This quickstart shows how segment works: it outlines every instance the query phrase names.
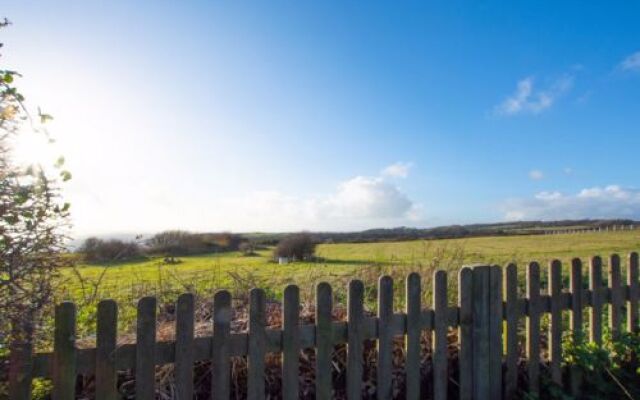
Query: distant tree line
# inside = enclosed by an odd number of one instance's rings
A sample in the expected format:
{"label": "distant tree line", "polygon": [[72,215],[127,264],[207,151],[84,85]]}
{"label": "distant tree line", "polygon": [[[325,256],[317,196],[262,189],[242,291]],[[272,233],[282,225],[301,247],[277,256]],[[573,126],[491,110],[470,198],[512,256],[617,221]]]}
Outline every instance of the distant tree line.
{"label": "distant tree line", "polygon": [[96,263],[125,261],[138,259],[148,256],[161,256],[170,258],[209,253],[235,251],[247,248],[242,245],[246,240],[240,235],[226,232],[218,233],[196,233],[178,230],[171,230],[158,233],[146,240],[131,240],[127,241],[119,239],[102,239],[94,237],[86,239],[77,250],[85,262]]}

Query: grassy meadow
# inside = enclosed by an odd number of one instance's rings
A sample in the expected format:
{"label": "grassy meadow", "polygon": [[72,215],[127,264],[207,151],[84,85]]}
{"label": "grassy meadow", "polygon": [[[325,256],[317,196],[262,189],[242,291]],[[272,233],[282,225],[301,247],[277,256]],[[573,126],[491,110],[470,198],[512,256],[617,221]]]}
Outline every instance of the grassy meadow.
{"label": "grassy meadow", "polygon": [[[364,280],[368,288],[368,307],[373,309],[375,304],[375,282],[380,275],[389,274],[395,278],[398,296],[397,307],[402,306],[403,279],[411,271],[422,273],[426,303],[430,302],[430,277],[434,270],[443,269],[455,272],[464,264],[482,263],[503,265],[512,262],[517,262],[523,272],[528,261],[539,261],[544,268],[551,259],[557,258],[567,263],[574,257],[579,257],[586,261],[591,255],[601,255],[604,259],[612,253],[619,253],[625,260],[627,252],[640,250],[640,231],[620,231],[614,232],[493,237],[439,240],[422,240],[399,242],[324,244],[317,246],[317,262],[298,262],[280,266],[271,260],[271,249],[260,250],[256,256],[244,256],[237,252],[184,257],[176,264],[166,264],[161,257],[132,262],[108,265],[82,265],[63,271],[57,286],[56,301],[73,300],[78,306],[80,335],[90,335],[94,330],[95,306],[100,299],[111,298],[118,300],[120,308],[120,330],[130,330],[135,317],[135,304],[140,297],[151,295],[158,296],[160,304],[171,304],[181,292],[191,291],[206,299],[219,289],[229,289],[239,301],[246,299],[247,293],[252,287],[260,287],[266,290],[269,298],[280,300],[283,288],[290,283],[300,285],[303,301],[312,302],[313,289],[318,282],[327,281],[333,284],[337,303],[345,303],[345,290],[348,280],[355,278]],[[449,277],[450,287],[455,288],[456,277],[454,273]]]}

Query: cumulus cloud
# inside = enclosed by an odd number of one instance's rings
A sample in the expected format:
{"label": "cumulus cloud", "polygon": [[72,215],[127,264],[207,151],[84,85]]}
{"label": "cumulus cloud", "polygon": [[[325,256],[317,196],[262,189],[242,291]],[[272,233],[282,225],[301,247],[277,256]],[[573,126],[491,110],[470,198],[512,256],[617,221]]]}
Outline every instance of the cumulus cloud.
{"label": "cumulus cloud", "polygon": [[382,176],[394,177],[399,178],[405,178],[408,176],[410,168],[413,167],[411,163],[397,162],[390,165],[385,168],[381,171]]}
{"label": "cumulus cloud", "polygon": [[544,178],[544,174],[542,171],[538,170],[531,170],[529,173],[529,178],[533,180],[541,180]]}
{"label": "cumulus cloud", "polygon": [[640,72],[640,51],[639,51],[632,54],[627,57],[621,62],[619,66],[621,70],[628,71],[633,71]]}
{"label": "cumulus cloud", "polygon": [[555,103],[557,99],[570,90],[573,85],[573,75],[566,75],[556,80],[542,90],[534,87],[534,79],[531,77],[524,78],[518,82],[514,93],[494,108],[494,112],[499,115],[538,114],[548,109]]}
{"label": "cumulus cloud", "polygon": [[612,185],[604,187],[585,188],[574,194],[565,194],[557,191],[549,192],[541,192],[528,199],[509,199],[503,206],[506,220],[538,219],[546,220],[557,219],[608,218],[625,218],[636,219],[640,218],[640,190],[632,188],[626,188],[616,185]]}

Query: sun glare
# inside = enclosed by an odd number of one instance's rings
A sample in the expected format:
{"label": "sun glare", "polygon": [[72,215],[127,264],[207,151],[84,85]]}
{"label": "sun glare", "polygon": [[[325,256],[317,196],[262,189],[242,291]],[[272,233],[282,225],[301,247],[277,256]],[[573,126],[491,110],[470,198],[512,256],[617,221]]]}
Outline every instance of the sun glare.
{"label": "sun glare", "polygon": [[29,131],[24,131],[18,134],[14,142],[14,149],[13,156],[16,163],[26,166],[31,165],[39,165],[45,168],[53,165],[55,158],[52,145],[46,135],[42,133]]}

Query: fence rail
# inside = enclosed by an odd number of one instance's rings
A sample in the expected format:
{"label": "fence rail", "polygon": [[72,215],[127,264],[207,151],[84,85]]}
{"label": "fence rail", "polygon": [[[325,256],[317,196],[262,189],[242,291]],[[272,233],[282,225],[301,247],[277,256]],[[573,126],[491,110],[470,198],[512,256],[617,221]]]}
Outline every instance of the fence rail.
{"label": "fence rail", "polygon": [[[193,398],[193,362],[208,360],[212,363],[212,395],[216,400],[230,397],[230,356],[246,356],[248,361],[247,395],[249,399],[263,399],[265,395],[264,369],[266,352],[282,354],[282,394],[284,399],[298,399],[299,354],[301,349],[316,349],[316,399],[330,399],[332,392],[331,362],[333,346],[347,344],[347,398],[361,399],[364,340],[377,340],[377,398],[391,399],[393,337],[403,336],[405,341],[406,399],[420,399],[428,394],[421,393],[420,370],[420,335],[426,331],[432,334],[433,399],[446,399],[448,382],[447,335],[449,328],[458,328],[460,399],[512,399],[518,390],[519,320],[525,317],[528,392],[540,393],[541,317],[549,313],[548,362],[552,379],[562,385],[562,314],[568,310],[574,342],[583,340],[584,312],[588,307],[588,340],[602,344],[604,307],[608,306],[608,327],[614,336],[625,330],[639,332],[638,303],[640,296],[638,253],[630,253],[627,262],[627,281],[623,282],[620,257],[613,254],[609,260],[607,287],[603,283],[602,259],[598,256],[590,258],[587,289],[581,261],[574,258],[568,271],[569,287],[563,287],[562,264],[556,260],[549,263],[546,293],[541,293],[540,264],[533,262],[526,267],[526,297],[519,297],[517,265],[463,267],[458,273],[458,304],[448,304],[448,273],[438,270],[433,277],[433,299],[431,309],[422,304],[421,277],[414,273],[406,278],[404,313],[393,312],[394,285],[390,276],[381,277],[378,283],[377,316],[369,317],[364,314],[364,284],[358,280],[350,281],[348,289],[347,321],[332,321],[332,287],[325,282],[317,285],[315,324],[300,325],[300,296],[297,286],[288,286],[284,293],[282,329],[266,328],[266,297],[263,289],[251,289],[249,300],[249,327],[247,333],[231,333],[232,304],[230,292],[220,291],[213,296],[213,336],[194,337],[194,298],[190,293],[178,297],[175,341],[156,342],[156,300],[152,297],[142,298],[138,304],[136,343],[117,346],[117,304],[111,300],[100,301],[97,313],[97,339],[95,348],[77,349],[75,343],[76,305],[67,301],[56,306],[54,348],[52,353],[31,354],[30,349],[16,349],[11,361],[10,390],[12,399],[28,399],[32,377],[52,378],[54,400],[73,399],[77,374],[95,375],[96,399],[117,399],[117,371],[134,369],[136,399],[154,399],[155,366],[176,363],[176,391],[180,399]],[[577,391],[579,376],[570,374],[571,387]]]}

